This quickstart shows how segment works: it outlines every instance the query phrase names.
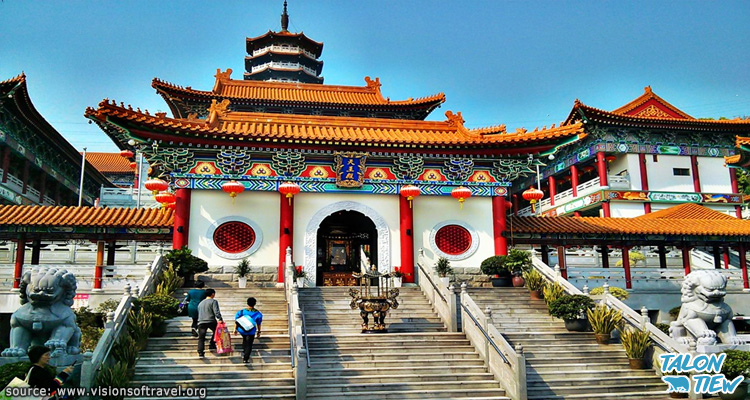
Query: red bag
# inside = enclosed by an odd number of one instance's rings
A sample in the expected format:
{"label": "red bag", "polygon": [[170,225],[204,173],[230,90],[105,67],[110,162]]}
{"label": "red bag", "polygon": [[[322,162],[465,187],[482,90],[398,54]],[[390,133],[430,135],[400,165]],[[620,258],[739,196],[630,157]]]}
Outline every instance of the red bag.
{"label": "red bag", "polygon": [[217,350],[217,354],[229,354],[233,351],[231,341],[231,336],[226,324],[222,321],[217,324],[216,331],[214,335],[214,340],[216,344]]}

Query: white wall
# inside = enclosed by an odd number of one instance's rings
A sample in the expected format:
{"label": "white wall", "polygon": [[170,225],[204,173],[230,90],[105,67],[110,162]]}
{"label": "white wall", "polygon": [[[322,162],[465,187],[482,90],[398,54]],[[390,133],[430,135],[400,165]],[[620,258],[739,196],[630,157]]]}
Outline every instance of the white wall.
{"label": "white wall", "polygon": [[415,261],[417,260],[416,253],[420,248],[425,248],[426,268],[431,268],[438,257],[433,250],[430,241],[430,235],[435,225],[441,222],[451,220],[463,221],[469,225],[477,234],[479,245],[475,253],[467,259],[456,261],[451,261],[451,266],[462,268],[478,268],[482,261],[486,258],[494,255],[494,248],[491,197],[472,197],[466,200],[461,210],[458,201],[449,196],[422,196],[416,199],[414,205],[414,236]]}
{"label": "white wall", "polygon": [[304,265],[310,281],[314,283],[315,277],[316,250],[311,238],[316,236],[319,223],[314,222],[345,208],[337,208],[336,204],[344,202],[353,202],[358,207],[363,207],[371,211],[362,213],[372,212],[377,218],[371,218],[378,228],[379,218],[387,229],[388,235],[388,249],[383,248],[383,237],[378,237],[378,256],[382,257],[384,251],[389,251],[390,255],[385,263],[378,262],[378,269],[382,271],[389,271],[393,265],[400,265],[399,220],[399,195],[355,194],[329,193],[302,193],[295,196],[294,209],[294,235],[293,258],[296,265]]}
{"label": "white wall", "polygon": [[[690,157],[686,156],[666,155],[658,155],[657,162],[653,162],[653,155],[646,155],[646,165],[650,191],[690,192],[694,192],[693,179],[691,167]],[[686,168],[690,171],[690,175],[686,176],[675,176],[673,172],[673,168]]]}
{"label": "white wall", "polygon": [[639,154],[627,154],[627,166],[630,179],[631,183],[631,189],[636,190],[643,190],[641,179],[640,171]]}
{"label": "white wall", "polygon": [[214,222],[221,218],[237,216],[251,220],[260,228],[262,235],[262,241],[257,251],[248,257],[252,266],[263,266],[278,265],[279,249],[279,228],[280,194],[275,192],[246,191],[238,195],[233,204],[229,195],[220,190],[192,190],[188,247],[192,250],[195,255],[207,261],[209,267],[220,266],[232,266],[237,264],[238,260],[224,258],[214,252],[211,247],[213,239],[207,236],[210,228]]}
{"label": "white wall", "polygon": [[611,217],[626,218],[630,218],[639,216],[645,214],[644,207],[643,203],[637,202],[610,202],[610,207]]}
{"label": "white wall", "polygon": [[701,186],[701,191],[709,193],[731,193],[731,182],[729,169],[725,166],[723,157],[697,157],[699,174]]}

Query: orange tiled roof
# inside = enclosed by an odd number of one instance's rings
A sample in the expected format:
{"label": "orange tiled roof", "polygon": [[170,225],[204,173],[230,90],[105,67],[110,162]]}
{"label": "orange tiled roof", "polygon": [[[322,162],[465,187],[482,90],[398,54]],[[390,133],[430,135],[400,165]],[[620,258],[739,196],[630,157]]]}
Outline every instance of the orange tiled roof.
{"label": "orange tiled roof", "polygon": [[120,119],[162,130],[171,130],[189,137],[221,139],[244,141],[281,141],[308,142],[318,144],[339,144],[356,143],[410,145],[443,145],[524,144],[563,138],[585,138],[582,124],[571,124],[531,131],[519,130],[511,133],[506,132],[504,125],[486,128],[466,129],[461,113],[446,112],[447,121],[398,120],[371,118],[321,116],[240,112],[227,111],[228,101],[213,104],[207,120],[172,119],[161,113],[155,116],[129,108],[104,100],[97,109],[87,108],[86,116],[103,122],[109,119]]}
{"label": "orange tiled roof", "polygon": [[739,147],[741,146],[750,144],[750,137],[746,137],[738,136],[736,138],[736,146]]}
{"label": "orange tiled roof", "polygon": [[189,93],[193,95],[212,98],[217,96],[235,101],[242,99],[256,99],[272,101],[303,103],[347,104],[364,105],[416,105],[428,103],[442,104],[445,100],[445,95],[441,93],[420,98],[395,101],[383,97],[380,89],[381,85],[379,79],[372,80],[368,77],[365,78],[367,85],[362,87],[356,86],[330,85],[299,83],[240,80],[229,79],[233,70],[229,69],[224,72],[217,70],[215,86],[211,91],[202,91],[176,85],[154,78],[151,86],[158,90],[174,90]]}
{"label": "orange tiled roof", "polygon": [[[668,212],[672,209],[663,210],[662,218],[612,218],[590,217],[577,218],[567,217],[512,217],[513,233],[559,233],[637,235],[683,235],[706,236],[741,236],[750,235],[750,221],[730,217],[726,219],[722,218],[716,218],[711,213],[694,209],[688,211],[684,208]],[[699,216],[700,214],[710,218],[674,218],[684,216]],[[704,208],[698,205],[694,206]]]}
{"label": "orange tiled roof", "polygon": [[663,118],[671,118],[696,119],[683,112],[654,93],[649,85],[644,88],[644,94],[623,106],[610,112],[615,113],[613,114],[636,116],[647,116],[650,110],[643,109],[639,110],[641,108],[645,105],[650,102],[653,104],[655,102],[670,112],[678,116],[677,117],[669,115],[660,109],[654,111],[655,114]]}
{"label": "orange tiled roof", "polygon": [[693,203],[684,203],[672,207],[636,217],[639,219],[693,219],[716,220],[736,220],[736,218],[712,209]]}
{"label": "orange tiled roof", "polygon": [[102,173],[124,173],[135,174],[134,170],[130,166],[130,161],[118,153],[90,152],[86,152],[86,160]]}
{"label": "orange tiled roof", "polygon": [[0,225],[45,226],[81,226],[119,228],[169,228],[173,226],[173,209],[156,209],[73,207],[49,206],[34,206],[2,205],[0,209]]}

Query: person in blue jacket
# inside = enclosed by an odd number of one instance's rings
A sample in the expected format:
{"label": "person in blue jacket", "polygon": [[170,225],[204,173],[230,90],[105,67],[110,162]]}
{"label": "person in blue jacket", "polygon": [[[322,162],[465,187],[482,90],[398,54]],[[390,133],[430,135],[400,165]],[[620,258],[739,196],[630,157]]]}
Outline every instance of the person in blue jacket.
{"label": "person in blue jacket", "polygon": [[[248,363],[255,338],[260,338],[261,334],[262,313],[254,308],[257,302],[254,297],[247,298],[247,307],[242,309],[235,314],[235,333],[239,333],[243,339],[243,363]],[[252,321],[254,326],[250,329],[245,329],[238,320],[245,316],[250,318]]]}
{"label": "person in blue jacket", "polygon": [[198,325],[198,306],[202,300],[206,299],[206,290],[204,289],[205,283],[202,281],[198,281],[196,284],[196,288],[192,289],[188,292],[186,300],[188,301],[188,316],[192,318],[192,334],[194,337],[198,337],[198,333],[197,329]]}

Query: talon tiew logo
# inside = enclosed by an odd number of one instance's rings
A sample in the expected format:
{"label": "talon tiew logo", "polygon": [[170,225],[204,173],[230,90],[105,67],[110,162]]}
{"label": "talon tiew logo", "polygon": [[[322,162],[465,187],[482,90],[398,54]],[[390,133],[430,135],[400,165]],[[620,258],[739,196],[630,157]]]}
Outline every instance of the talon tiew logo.
{"label": "talon tiew logo", "polygon": [[725,375],[720,373],[727,354],[705,354],[697,355],[668,353],[659,356],[661,363],[661,373],[666,374],[670,373],[685,374],[695,373],[692,377],[681,375],[666,375],[661,378],[668,386],[667,393],[689,393],[692,387],[695,393],[702,394],[716,394],[721,393],[728,394],[733,393],[744,380],[745,376],[739,376],[731,380],[726,379]]}

